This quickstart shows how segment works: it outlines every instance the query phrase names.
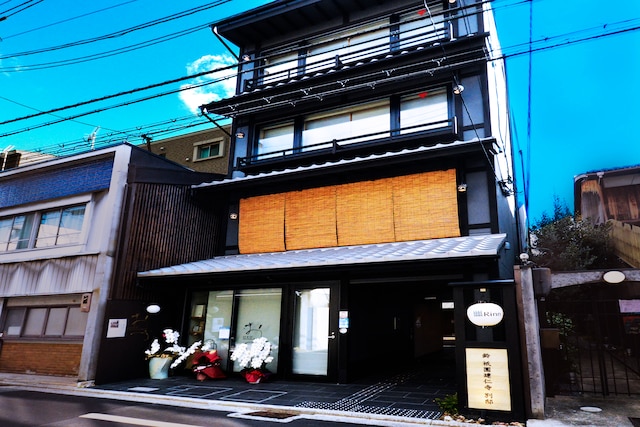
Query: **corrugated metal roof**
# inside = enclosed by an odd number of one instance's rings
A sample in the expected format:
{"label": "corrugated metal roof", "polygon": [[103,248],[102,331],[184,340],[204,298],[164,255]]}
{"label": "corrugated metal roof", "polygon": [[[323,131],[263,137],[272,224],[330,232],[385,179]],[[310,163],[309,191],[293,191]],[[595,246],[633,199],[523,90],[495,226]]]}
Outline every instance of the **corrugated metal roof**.
{"label": "corrugated metal roof", "polygon": [[149,278],[188,275],[199,275],[262,270],[291,269],[345,265],[380,263],[391,263],[395,262],[488,256],[496,256],[506,238],[506,234],[493,234],[460,237],[353,246],[336,247],[254,254],[221,256],[211,259],[162,268],[138,273],[139,278]]}

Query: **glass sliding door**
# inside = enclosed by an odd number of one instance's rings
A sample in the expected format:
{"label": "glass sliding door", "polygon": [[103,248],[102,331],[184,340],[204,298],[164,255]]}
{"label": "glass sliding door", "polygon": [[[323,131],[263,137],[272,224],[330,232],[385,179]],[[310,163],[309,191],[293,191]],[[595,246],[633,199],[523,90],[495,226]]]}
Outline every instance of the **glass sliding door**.
{"label": "glass sliding door", "polygon": [[295,291],[292,350],[292,374],[324,376],[328,375],[329,341],[335,339],[335,333],[331,336],[330,327],[330,299],[331,295],[330,288],[317,288],[313,289],[300,289]]}
{"label": "glass sliding door", "polygon": [[[267,364],[266,368],[272,372],[277,372],[279,349],[281,304],[282,290],[278,288],[263,288],[261,289],[248,289],[236,291],[235,296],[237,307],[237,318],[235,328],[235,345],[243,343],[251,344],[255,338],[265,337],[271,344],[273,361]],[[234,372],[238,372],[242,369],[237,362],[234,366]]]}

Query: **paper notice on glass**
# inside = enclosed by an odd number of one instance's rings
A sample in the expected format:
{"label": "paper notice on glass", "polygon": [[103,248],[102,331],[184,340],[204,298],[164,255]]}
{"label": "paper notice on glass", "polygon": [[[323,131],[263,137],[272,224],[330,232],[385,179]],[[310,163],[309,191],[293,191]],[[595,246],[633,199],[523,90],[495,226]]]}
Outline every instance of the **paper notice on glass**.
{"label": "paper notice on glass", "polygon": [[222,327],[220,328],[219,329],[219,334],[218,338],[221,339],[229,339],[230,337],[230,328],[226,327]]}

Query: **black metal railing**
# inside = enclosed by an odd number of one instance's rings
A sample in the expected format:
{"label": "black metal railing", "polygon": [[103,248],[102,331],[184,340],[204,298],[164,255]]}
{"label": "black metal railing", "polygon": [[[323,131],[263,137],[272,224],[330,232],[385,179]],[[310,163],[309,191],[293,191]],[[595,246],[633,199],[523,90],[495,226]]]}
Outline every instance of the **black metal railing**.
{"label": "black metal railing", "polygon": [[[357,64],[376,61],[386,57],[421,49],[425,47],[444,42],[451,39],[452,29],[449,21],[441,21],[434,24],[428,22],[424,32],[402,38],[402,32],[398,30],[390,31],[378,38],[366,40],[350,45],[350,52],[343,54],[336,53],[341,48],[337,48],[335,54],[325,58],[330,51],[313,54],[302,55],[294,60],[287,60],[257,67],[259,76],[245,81],[243,91],[249,91],[280,83],[302,78],[331,70],[337,70]],[[265,71],[269,68],[288,63],[295,63],[292,67],[272,73],[266,74]],[[323,44],[307,45],[307,49],[320,46]],[[343,37],[344,40],[351,38],[354,34],[348,34]],[[415,32],[415,29],[409,29],[404,33]],[[334,42],[339,39],[330,41]]]}
{"label": "black metal railing", "polygon": [[256,154],[238,159],[238,167],[242,168],[269,161],[277,161],[305,156],[315,156],[323,154],[335,154],[341,151],[353,150],[376,146],[385,143],[392,143],[398,139],[409,138],[418,138],[446,134],[457,134],[457,120],[455,116],[447,119],[400,128],[371,133],[366,133],[345,138],[338,138],[313,144]]}

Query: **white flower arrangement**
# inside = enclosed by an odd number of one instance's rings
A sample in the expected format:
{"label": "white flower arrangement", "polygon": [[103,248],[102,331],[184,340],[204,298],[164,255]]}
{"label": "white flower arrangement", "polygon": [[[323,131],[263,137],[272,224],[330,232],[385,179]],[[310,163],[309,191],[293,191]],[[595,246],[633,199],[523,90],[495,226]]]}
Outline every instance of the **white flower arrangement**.
{"label": "white flower arrangement", "polygon": [[232,361],[236,361],[242,369],[252,368],[253,369],[263,369],[266,364],[272,362],[274,357],[270,356],[271,350],[271,344],[265,337],[255,338],[251,344],[244,343],[238,344],[235,348],[230,358]]}
{"label": "white flower arrangement", "polygon": [[154,339],[149,349],[145,351],[147,359],[155,357],[170,358],[175,359],[170,366],[172,369],[176,367],[185,360],[199,348],[202,343],[201,341],[197,341],[188,348],[183,347],[178,344],[180,335],[178,332],[171,329],[165,329],[163,332],[163,338],[167,345],[167,347],[162,351],[159,339]]}

